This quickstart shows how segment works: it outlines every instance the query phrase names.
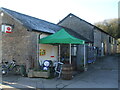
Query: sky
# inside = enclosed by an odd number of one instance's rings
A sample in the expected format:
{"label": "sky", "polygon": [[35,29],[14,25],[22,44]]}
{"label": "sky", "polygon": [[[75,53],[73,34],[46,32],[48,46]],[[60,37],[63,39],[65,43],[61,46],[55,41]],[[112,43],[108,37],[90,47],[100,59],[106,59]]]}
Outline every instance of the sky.
{"label": "sky", "polygon": [[8,8],[8,9],[16,11],[31,16],[44,20],[51,22],[56,24],[70,13],[71,13],[81,18],[82,19],[86,20],[88,22],[93,24],[97,22],[102,21],[106,19],[118,18],[118,3],[120,0],[0,0],[0,7]]}

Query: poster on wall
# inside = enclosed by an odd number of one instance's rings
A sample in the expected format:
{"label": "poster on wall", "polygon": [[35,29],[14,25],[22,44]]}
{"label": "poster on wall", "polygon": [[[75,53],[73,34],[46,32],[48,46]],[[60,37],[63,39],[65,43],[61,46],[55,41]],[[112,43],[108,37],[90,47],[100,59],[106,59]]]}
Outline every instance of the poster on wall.
{"label": "poster on wall", "polygon": [[6,33],[12,33],[12,26],[8,25],[2,25],[1,28],[1,32]]}
{"label": "poster on wall", "polygon": [[46,50],[44,49],[40,49],[40,56],[42,56],[46,55]]}

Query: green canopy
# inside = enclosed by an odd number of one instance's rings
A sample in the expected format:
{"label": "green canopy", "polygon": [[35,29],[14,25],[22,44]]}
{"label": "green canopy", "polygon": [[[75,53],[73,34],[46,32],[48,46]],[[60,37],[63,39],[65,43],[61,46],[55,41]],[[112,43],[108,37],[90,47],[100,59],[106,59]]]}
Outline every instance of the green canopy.
{"label": "green canopy", "polygon": [[68,33],[64,30],[66,29],[61,29],[61,30],[51,35],[44,38],[40,39],[39,43],[44,44],[84,44],[85,42],[86,41],[82,40],[76,38],[72,36]]}

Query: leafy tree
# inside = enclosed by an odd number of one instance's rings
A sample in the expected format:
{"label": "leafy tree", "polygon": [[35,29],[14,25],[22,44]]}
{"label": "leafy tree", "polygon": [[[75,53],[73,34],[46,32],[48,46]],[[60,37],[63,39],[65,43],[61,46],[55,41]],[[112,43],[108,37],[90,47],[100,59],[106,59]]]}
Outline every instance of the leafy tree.
{"label": "leafy tree", "polygon": [[104,22],[99,22],[95,23],[95,27],[96,26],[100,28],[111,35],[116,38],[120,38],[120,18],[119,20],[115,18],[116,19],[110,19],[102,21]]}

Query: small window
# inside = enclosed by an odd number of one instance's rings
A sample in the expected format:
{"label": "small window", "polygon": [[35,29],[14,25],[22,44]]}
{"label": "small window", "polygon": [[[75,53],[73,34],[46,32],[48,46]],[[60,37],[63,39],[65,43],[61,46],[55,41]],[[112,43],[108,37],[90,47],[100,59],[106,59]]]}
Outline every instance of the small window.
{"label": "small window", "polygon": [[109,37],[109,43],[112,43],[111,37]]}

